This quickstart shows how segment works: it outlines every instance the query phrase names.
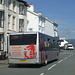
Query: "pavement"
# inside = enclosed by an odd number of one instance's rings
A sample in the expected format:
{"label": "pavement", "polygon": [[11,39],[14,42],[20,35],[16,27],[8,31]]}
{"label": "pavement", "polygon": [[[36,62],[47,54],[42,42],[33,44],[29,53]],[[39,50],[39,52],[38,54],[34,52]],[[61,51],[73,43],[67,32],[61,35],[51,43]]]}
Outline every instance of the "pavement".
{"label": "pavement", "polygon": [[0,58],[0,65],[4,65],[8,64],[8,59],[2,60]]}

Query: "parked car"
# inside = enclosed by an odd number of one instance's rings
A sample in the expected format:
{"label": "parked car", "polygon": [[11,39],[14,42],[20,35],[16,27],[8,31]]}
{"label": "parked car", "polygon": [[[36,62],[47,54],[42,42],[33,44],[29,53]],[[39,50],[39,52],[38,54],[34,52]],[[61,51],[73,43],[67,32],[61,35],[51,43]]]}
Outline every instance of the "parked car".
{"label": "parked car", "polygon": [[74,50],[74,48],[72,44],[67,44],[67,45],[66,49],[69,50]]}

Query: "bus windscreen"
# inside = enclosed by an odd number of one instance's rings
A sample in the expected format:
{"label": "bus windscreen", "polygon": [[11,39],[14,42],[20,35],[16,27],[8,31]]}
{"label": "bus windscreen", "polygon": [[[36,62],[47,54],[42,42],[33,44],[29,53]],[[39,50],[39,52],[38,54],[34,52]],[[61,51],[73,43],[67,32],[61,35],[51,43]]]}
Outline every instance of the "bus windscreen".
{"label": "bus windscreen", "polygon": [[22,35],[18,34],[20,35],[10,35],[10,45],[27,45],[36,44],[37,35],[35,34],[20,34]]}

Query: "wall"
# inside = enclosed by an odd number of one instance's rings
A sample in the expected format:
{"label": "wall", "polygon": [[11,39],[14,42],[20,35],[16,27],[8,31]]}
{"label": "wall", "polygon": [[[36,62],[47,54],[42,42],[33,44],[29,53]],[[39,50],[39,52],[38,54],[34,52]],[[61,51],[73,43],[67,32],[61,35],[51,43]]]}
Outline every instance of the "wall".
{"label": "wall", "polygon": [[[15,0],[14,1],[16,1],[16,3],[15,10],[13,10],[13,0],[11,1],[11,5],[9,9],[8,6],[8,0],[5,0],[5,3],[4,4],[0,4],[0,8],[1,6],[0,11],[4,11],[4,28],[0,28],[0,33],[5,35],[4,36],[3,38],[4,40],[3,44],[4,44],[3,48],[4,46],[4,51],[7,51],[7,36],[13,32],[19,32],[19,19],[24,19],[24,30],[23,31],[25,32],[27,28],[26,29],[27,23],[27,7],[24,5],[24,10],[25,14],[23,15],[19,15],[19,3],[22,3],[23,4],[22,2],[17,2],[19,1]],[[9,19],[8,21],[8,15],[11,15],[10,23],[11,21],[10,26],[8,30],[8,23]],[[12,29],[13,21],[13,17],[15,17],[15,23],[14,30]]]}
{"label": "wall", "polygon": [[53,29],[54,26],[51,22],[46,19],[45,22],[45,34],[49,35],[54,37],[54,27]]}
{"label": "wall", "polygon": [[[38,31],[38,23],[39,25],[38,21],[39,23],[39,19],[36,13],[29,11],[27,11],[27,31]],[[28,30],[31,29],[33,30]]]}

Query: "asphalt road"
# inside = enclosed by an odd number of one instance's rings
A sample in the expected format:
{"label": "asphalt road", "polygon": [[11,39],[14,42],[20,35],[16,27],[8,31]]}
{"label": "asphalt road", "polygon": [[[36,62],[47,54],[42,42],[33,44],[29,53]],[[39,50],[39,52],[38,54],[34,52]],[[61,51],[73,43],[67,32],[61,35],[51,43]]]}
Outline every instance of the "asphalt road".
{"label": "asphalt road", "polygon": [[60,57],[58,61],[53,61],[49,62],[47,66],[39,65],[27,65],[15,66],[17,65],[9,67],[8,64],[1,65],[0,63],[0,75],[75,75],[75,51],[61,51],[60,53]]}

